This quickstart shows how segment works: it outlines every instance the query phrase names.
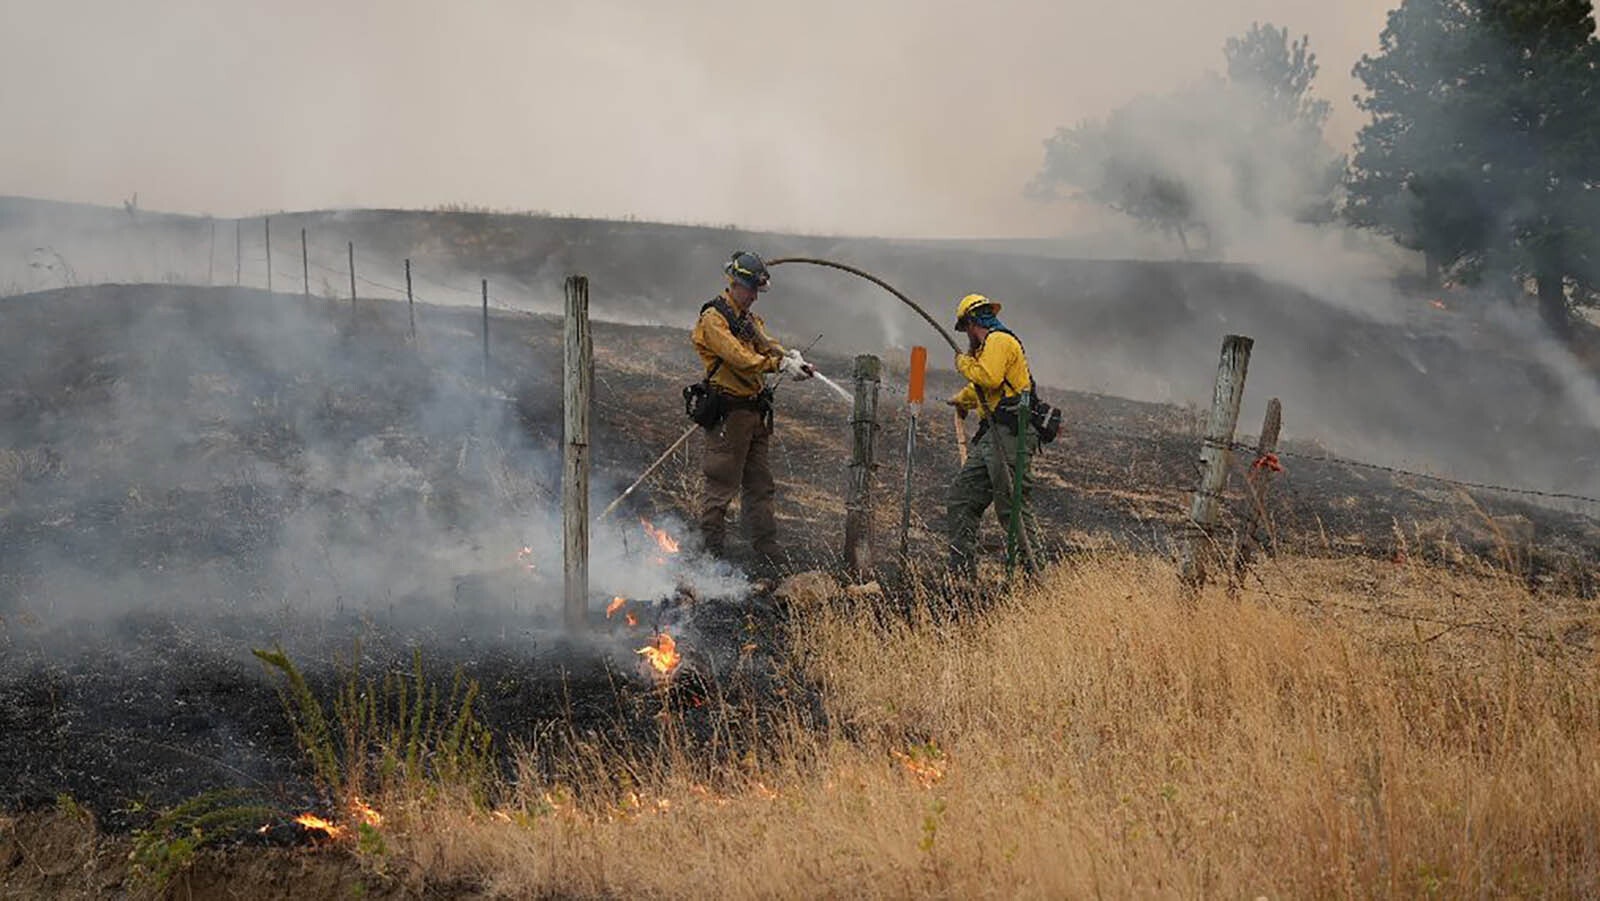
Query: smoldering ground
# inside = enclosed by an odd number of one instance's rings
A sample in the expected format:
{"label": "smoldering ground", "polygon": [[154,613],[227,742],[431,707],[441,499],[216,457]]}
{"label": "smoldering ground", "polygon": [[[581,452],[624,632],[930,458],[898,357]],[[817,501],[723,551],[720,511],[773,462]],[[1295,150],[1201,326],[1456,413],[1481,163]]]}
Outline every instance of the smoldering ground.
{"label": "smoldering ground", "polygon": [[[492,384],[484,391],[475,316],[424,308],[425,346],[407,345],[404,306],[375,303],[354,321],[347,306],[251,291],[130,287],[59,291],[7,300],[0,439],[7,475],[0,507],[0,760],[7,803],[32,803],[69,790],[105,814],[134,800],[166,804],[219,783],[273,783],[293,772],[294,751],[272,688],[249,649],[282,646],[322,683],[336,660],[362,660],[370,672],[405,667],[414,648],[445,681],[456,666],[487,682],[482,713],[509,740],[563,716],[597,728],[635,728],[626,686],[655,694],[635,652],[656,628],[670,628],[704,666],[716,669],[745,640],[743,620],[720,621],[720,605],[741,601],[748,586],[736,572],[700,561],[690,541],[675,553],[659,546],[634,516],[594,529],[591,568],[593,635],[573,642],[561,631],[559,325],[517,330],[493,344]],[[628,597],[634,627],[600,612],[614,596]],[[704,601],[694,615],[662,606],[686,591]],[[621,486],[601,472],[594,494],[607,501]],[[682,538],[682,524],[667,516],[654,524]]]}
{"label": "smoldering ground", "polygon": [[[403,258],[413,259],[416,295],[432,303],[477,304],[479,276],[488,278],[493,306],[559,314],[564,274],[589,274],[596,318],[685,328],[719,284],[718,268],[731,247],[841,259],[871,270],[925,303],[941,319],[947,303],[972,289],[1005,302],[1004,320],[1023,335],[1044,385],[1168,403],[1205,406],[1222,335],[1237,332],[1257,339],[1240,431],[1252,433],[1270,396],[1284,400],[1286,435],[1359,459],[1491,483],[1590,494],[1600,491],[1600,474],[1591,450],[1600,436],[1593,404],[1594,382],[1568,350],[1543,337],[1525,316],[1468,291],[1421,293],[1395,288],[1395,264],[1343,231],[1282,221],[1272,228],[1242,225],[1249,214],[1235,205],[1223,211],[1254,263],[1068,259],[1042,252],[1041,245],[804,237],[666,225],[447,213],[308,214],[274,219],[288,245],[275,238],[276,285],[298,289],[298,228],[308,228],[313,295],[348,296],[345,241],[356,243],[361,294],[394,299],[404,296]],[[844,274],[795,265],[775,269],[775,286],[758,308],[779,338],[800,345],[822,333],[819,348],[832,354],[895,353],[898,345],[941,345],[925,323],[880,290]],[[122,213],[105,210],[92,231],[79,221],[53,228],[53,244],[85,271],[114,270],[121,256],[99,252],[115,243],[193,248],[183,281],[206,281],[207,229],[195,221],[108,224]],[[254,219],[243,228],[245,283],[264,286],[262,223]],[[27,242],[7,243],[6,259],[26,260]],[[229,243],[215,255],[231,265],[233,228],[221,227]]]}
{"label": "smoldering ground", "polygon": [[[414,346],[404,304],[266,295],[256,290],[106,285],[23,296],[0,302],[9,354],[0,393],[8,455],[0,537],[0,770],[12,774],[7,802],[38,803],[65,789],[104,812],[138,800],[165,804],[221,784],[276,784],[293,772],[292,734],[251,648],[281,644],[325,685],[335,677],[332,661],[357,655],[367,673],[405,671],[415,649],[442,679],[457,665],[482,682],[484,716],[509,743],[565,728],[628,740],[651,739],[661,698],[635,652],[657,625],[675,630],[694,670],[750,702],[692,708],[706,734],[729,734],[712,716],[756,717],[781,707],[783,620],[761,596],[735,604],[742,582],[657,546],[632,515],[596,530],[592,639],[570,644],[551,626],[558,592],[554,462],[559,449],[559,321],[497,312],[491,320],[491,391],[482,392],[479,311],[422,306]],[[1075,393],[1055,396],[1082,427],[1040,459],[1036,501],[1052,532],[1164,551],[1182,528],[1182,500],[1192,488],[1193,422],[1180,409]],[[696,364],[681,330],[596,324],[597,500],[607,500],[656,456],[684,428],[676,388]],[[1460,522],[1466,514],[1445,494],[1324,463],[1291,462],[1290,483],[1271,506],[1284,543],[1325,549],[1327,532],[1385,553],[1397,523]],[[849,410],[821,386],[784,386],[774,468],[785,488],[779,514],[791,545],[825,564],[841,518]],[[1564,579],[1589,592],[1595,523],[1485,498],[1482,506],[1540,551],[1529,577]],[[955,463],[948,420],[923,422],[913,508],[915,557],[938,560],[941,487]],[[687,509],[695,470],[688,456],[674,462],[635,499],[657,524],[684,538],[667,511]],[[891,393],[882,406],[882,448],[903,447],[906,419]],[[1435,529],[1428,542],[1494,543],[1500,536]],[[685,581],[701,596],[698,605],[658,605]],[[878,314],[819,297],[844,322]],[[841,372],[848,358],[821,349],[824,371]],[[608,621],[599,609],[621,594],[626,610]],[[932,392],[954,390],[953,376],[934,373]]]}

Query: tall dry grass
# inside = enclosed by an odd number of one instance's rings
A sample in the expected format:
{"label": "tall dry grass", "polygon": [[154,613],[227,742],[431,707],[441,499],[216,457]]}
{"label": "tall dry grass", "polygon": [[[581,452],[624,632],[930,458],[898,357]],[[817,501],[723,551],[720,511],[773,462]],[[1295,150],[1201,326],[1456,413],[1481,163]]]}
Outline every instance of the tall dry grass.
{"label": "tall dry grass", "polygon": [[[1241,601],[1217,593],[1186,604],[1165,563],[1116,555],[1052,573],[1042,584],[952,619],[928,609],[908,617],[827,605],[798,613],[795,656],[822,688],[832,724],[823,731],[802,723],[720,772],[670,746],[630,752],[595,749],[572,763],[582,802],[562,786],[525,781],[510,804],[491,811],[460,804],[393,801],[401,822],[390,835],[397,858],[432,878],[462,878],[504,895],[785,896],[1356,896],[1600,895],[1600,661],[1555,642],[1506,636],[1506,628],[1534,636],[1526,592],[1505,580],[1367,563],[1282,565]],[[1561,623],[1595,622],[1592,609],[1568,603]],[[1452,614],[1477,626],[1449,629]]]}

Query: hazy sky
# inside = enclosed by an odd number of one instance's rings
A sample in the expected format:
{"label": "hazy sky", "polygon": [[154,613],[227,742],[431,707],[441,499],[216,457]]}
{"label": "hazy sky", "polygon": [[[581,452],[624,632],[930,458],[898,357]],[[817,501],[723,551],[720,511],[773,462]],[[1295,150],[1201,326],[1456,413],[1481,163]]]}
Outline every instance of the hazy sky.
{"label": "hazy sky", "polygon": [[1318,93],[1335,101],[1333,136],[1343,146],[1358,126],[1348,69],[1375,44],[1390,0],[1096,0],[814,0],[788,3],[620,0],[493,2],[134,0],[0,0],[0,123],[0,192],[113,204],[137,191],[142,207],[226,215],[335,206],[431,206],[443,203],[831,232],[925,235],[1038,235],[1071,229],[1072,210],[1023,200],[1020,188],[1042,160],[1042,142],[1057,126],[1099,114],[1139,93],[1166,90],[1222,65],[1221,43],[1259,19],[1309,33],[1323,67]]}

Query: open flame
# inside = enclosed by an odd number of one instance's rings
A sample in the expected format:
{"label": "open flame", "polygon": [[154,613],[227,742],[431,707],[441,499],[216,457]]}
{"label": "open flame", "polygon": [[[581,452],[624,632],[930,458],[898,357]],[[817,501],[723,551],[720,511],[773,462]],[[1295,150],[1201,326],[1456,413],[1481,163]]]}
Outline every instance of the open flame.
{"label": "open flame", "polygon": [[930,742],[926,745],[913,746],[909,753],[893,750],[892,755],[899,761],[907,772],[924,788],[930,788],[942,781],[945,775],[945,755],[936,745]]}
{"label": "open flame", "polygon": [[611,601],[606,608],[605,613],[606,618],[609,619],[628,602],[624,597],[618,596]]}
{"label": "open flame", "polygon": [[644,656],[659,676],[670,676],[681,663],[681,657],[676,648],[676,642],[668,633],[658,633],[648,645],[637,650],[637,654]]}
{"label": "open flame", "polygon": [[626,624],[630,627],[634,627],[638,625],[638,618],[631,612],[625,613]]}
{"label": "open flame", "polygon": [[654,526],[647,520],[641,517],[640,522],[645,530],[666,554],[679,554],[680,547],[679,542],[671,537],[667,532]]}
{"label": "open flame", "polygon": [[351,811],[359,821],[370,827],[376,828],[382,826],[383,818],[381,814],[357,796],[351,798]]}
{"label": "open flame", "polygon": [[341,827],[311,813],[307,812],[295,817],[294,822],[309,830],[320,832],[331,838],[338,838],[344,832]]}
{"label": "open flame", "polygon": [[517,562],[523,564],[527,570],[531,572],[536,570],[535,564],[532,560],[533,550],[530,546],[522,546],[517,552],[515,556]]}
{"label": "open flame", "polygon": [[1429,300],[1429,305],[1438,310],[1447,310],[1448,308],[1446,304],[1441,300],[1437,299]]}

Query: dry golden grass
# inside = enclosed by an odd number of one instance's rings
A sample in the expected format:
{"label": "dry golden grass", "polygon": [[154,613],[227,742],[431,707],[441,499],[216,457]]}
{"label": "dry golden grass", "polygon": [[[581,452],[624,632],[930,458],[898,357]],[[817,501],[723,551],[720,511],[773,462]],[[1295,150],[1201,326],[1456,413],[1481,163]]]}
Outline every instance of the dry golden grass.
{"label": "dry golden grass", "polygon": [[821,731],[796,720],[789,735],[754,752],[737,772],[714,773],[670,747],[627,758],[596,751],[573,763],[584,803],[559,786],[525,782],[510,805],[487,811],[462,804],[392,801],[394,858],[435,879],[463,878],[502,895],[1079,897],[1092,896],[1600,895],[1600,660],[1547,637],[1592,628],[1595,611],[1577,601],[1537,600],[1502,578],[1367,561],[1273,563],[1240,601],[1216,592],[1186,604],[1167,563],[1110,555],[1052,573],[1043,584],[955,620],[929,613],[908,618],[823,607],[802,612],[794,653],[823,690],[832,726]]}

